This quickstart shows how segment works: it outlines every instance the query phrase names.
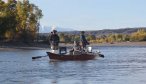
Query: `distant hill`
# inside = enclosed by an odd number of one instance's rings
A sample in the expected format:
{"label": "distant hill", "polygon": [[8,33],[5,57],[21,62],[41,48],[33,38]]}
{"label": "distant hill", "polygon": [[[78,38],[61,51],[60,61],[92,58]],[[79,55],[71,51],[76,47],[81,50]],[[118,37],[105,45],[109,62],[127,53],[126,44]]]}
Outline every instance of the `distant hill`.
{"label": "distant hill", "polygon": [[[87,34],[100,35],[104,35],[113,34],[111,33],[116,34],[130,34],[134,32],[136,32],[140,29],[144,29],[146,32],[146,27],[139,27],[137,28],[128,28],[114,29],[109,29],[99,30],[85,31]],[[63,32],[66,33],[74,34],[78,34],[81,32],[79,31],[71,31],[69,32]]]}
{"label": "distant hill", "polygon": [[[99,30],[85,31],[86,34],[101,35],[105,35],[112,34],[132,34],[130,33],[136,32],[140,29],[144,29],[146,32],[146,27],[138,27],[136,28],[128,28],[114,29],[109,29]],[[79,32],[81,31],[77,31],[73,30],[74,31],[61,31],[58,33],[72,34],[76,35],[81,33]],[[41,33],[41,35],[45,35],[45,36],[49,34],[47,33]]]}

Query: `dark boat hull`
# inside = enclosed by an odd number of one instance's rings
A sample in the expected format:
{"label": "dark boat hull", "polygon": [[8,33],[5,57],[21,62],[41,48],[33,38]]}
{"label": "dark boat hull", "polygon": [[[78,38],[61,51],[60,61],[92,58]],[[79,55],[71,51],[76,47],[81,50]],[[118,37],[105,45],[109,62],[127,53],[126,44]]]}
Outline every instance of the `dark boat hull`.
{"label": "dark boat hull", "polygon": [[48,55],[50,59],[61,60],[91,60],[96,58],[97,56],[93,54],[88,54],[74,55],[61,55],[49,52],[47,52]]}

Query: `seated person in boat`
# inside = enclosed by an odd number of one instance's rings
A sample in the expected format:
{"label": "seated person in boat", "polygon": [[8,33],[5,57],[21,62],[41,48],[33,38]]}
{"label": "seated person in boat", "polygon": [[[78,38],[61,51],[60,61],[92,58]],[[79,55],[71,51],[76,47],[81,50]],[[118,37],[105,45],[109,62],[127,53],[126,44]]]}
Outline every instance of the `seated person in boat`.
{"label": "seated person in boat", "polygon": [[56,30],[53,30],[51,33],[50,37],[49,41],[50,39],[51,49],[54,50],[58,50],[59,43],[60,39],[58,35]]}
{"label": "seated person in boat", "polygon": [[81,50],[82,52],[81,48],[80,43],[76,41],[74,41],[74,45],[72,50],[70,50],[70,54],[73,55],[77,55],[81,54]]}

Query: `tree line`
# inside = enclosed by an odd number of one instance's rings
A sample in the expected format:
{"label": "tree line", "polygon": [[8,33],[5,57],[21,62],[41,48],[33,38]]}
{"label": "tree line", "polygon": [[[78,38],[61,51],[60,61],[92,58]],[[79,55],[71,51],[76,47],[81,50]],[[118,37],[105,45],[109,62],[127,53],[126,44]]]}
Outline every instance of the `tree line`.
{"label": "tree line", "polygon": [[[146,41],[146,31],[144,29],[140,29],[135,32],[127,34],[111,33],[106,35],[102,35],[87,33],[85,35],[87,40],[91,43],[107,43],[122,42],[128,42],[126,41],[135,42]],[[60,42],[65,43],[73,43],[75,41],[80,41],[80,35],[78,34],[74,34],[62,32],[59,32],[58,34],[60,38]],[[49,39],[50,33],[48,36],[44,35],[39,36],[39,38],[40,40],[45,42],[48,43],[49,43]]]}
{"label": "tree line", "polygon": [[[139,29],[138,31],[130,34],[124,34],[112,33],[107,35],[103,35],[91,34],[86,34],[86,37],[89,42],[94,43],[107,43],[120,42],[124,42],[129,41],[133,42],[140,41],[146,41],[146,31],[143,29]],[[61,42],[72,43],[74,43],[72,42],[76,40],[79,41],[80,37],[81,36],[77,35],[70,34],[61,33],[59,34]]]}
{"label": "tree line", "polygon": [[134,42],[139,41],[137,42],[142,41],[146,41],[146,31],[143,29],[139,29],[138,31],[130,34],[110,34],[106,36],[97,37],[96,40],[92,40],[92,42],[102,43],[105,42],[111,43],[116,42],[126,42],[127,41]]}
{"label": "tree line", "polygon": [[29,0],[23,0],[19,1],[13,0],[9,0],[6,2],[5,2],[1,0],[0,1],[0,40],[11,41],[19,41],[26,42],[33,41],[37,38],[37,34],[39,29],[39,23],[40,17],[41,19],[43,15],[42,14],[42,10],[38,8],[39,7],[34,4],[30,3]]}

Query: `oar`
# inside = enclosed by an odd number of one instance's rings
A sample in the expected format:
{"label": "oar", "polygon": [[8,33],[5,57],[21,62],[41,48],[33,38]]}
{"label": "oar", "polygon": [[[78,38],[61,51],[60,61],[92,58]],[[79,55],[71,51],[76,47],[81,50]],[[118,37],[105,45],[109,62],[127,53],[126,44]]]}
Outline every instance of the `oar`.
{"label": "oar", "polygon": [[104,58],[104,55],[103,54],[99,54],[99,56]]}
{"label": "oar", "polygon": [[35,56],[37,57],[32,57],[32,59],[36,59],[44,57],[48,57],[46,56]]}

